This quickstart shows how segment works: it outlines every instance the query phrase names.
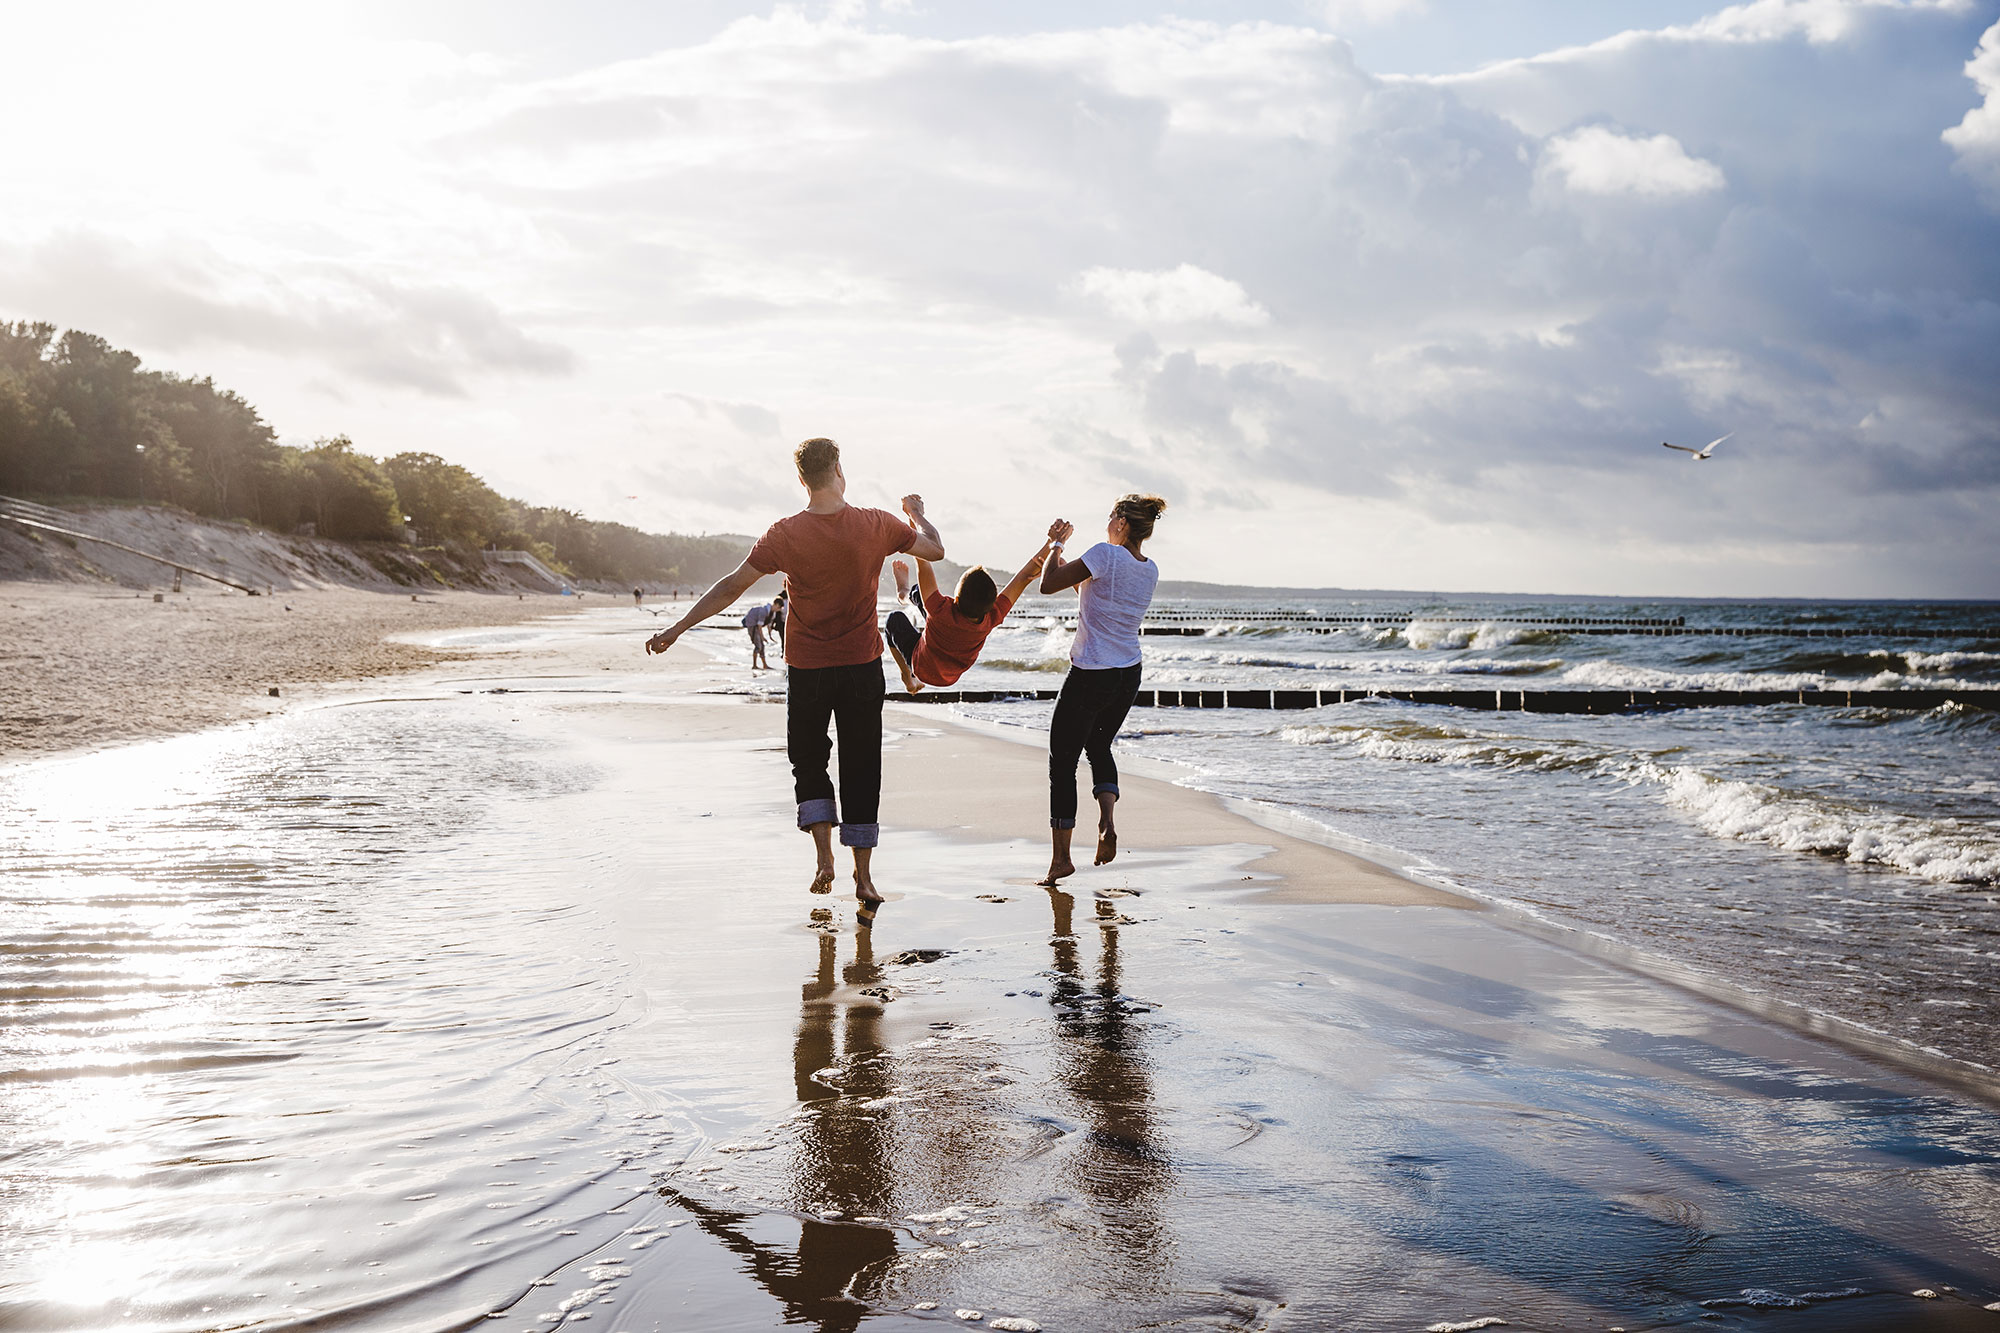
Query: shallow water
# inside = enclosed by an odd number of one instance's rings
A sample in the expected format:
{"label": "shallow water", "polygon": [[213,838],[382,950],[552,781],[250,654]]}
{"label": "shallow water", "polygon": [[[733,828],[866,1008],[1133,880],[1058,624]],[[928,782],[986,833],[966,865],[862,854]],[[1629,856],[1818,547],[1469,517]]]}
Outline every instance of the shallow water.
{"label": "shallow water", "polygon": [[1076,892],[1052,895],[1019,882],[1040,838],[1000,846],[903,833],[882,854],[901,894],[869,943],[800,889],[805,863],[776,742],[744,745],[640,675],[472,681],[0,774],[5,1079],[0,1081],[0,1327],[29,1329],[282,1327],[624,1329],[962,1326],[960,1308],[1061,1329],[1415,1327],[1494,1316],[1514,1326],[1954,1327],[2000,1299],[2000,1130],[1980,1106],[1460,912],[1269,907],[1216,896],[1240,849],[1190,859],[1135,848]]}
{"label": "shallow water", "polygon": [[[1135,710],[1120,741],[1131,753],[1175,762],[1192,785],[1279,805],[1476,894],[1933,1053],[1993,1068],[2000,1060],[2000,830],[2000,714],[1949,707],[1928,712],[1783,706],[1595,717],[1480,713],[1375,700],[1298,713]],[[2000,688],[2000,607],[1958,604],[1466,602],[1347,599],[1156,605],[1163,614],[1204,617],[1219,628],[1208,637],[1143,639],[1148,684],[1394,688],[1503,684],[1508,688]],[[1065,668],[1069,635],[1054,618],[1024,614],[995,634],[964,688],[1054,688]],[[1827,627],[1868,631],[1849,638],[1587,636],[1509,619],[1670,619],[1732,629]],[[1256,613],[1279,612],[1371,616],[1373,623],[1322,634],[1255,624]],[[964,705],[962,715],[1037,732],[1046,730],[1049,704]],[[1949,636],[1897,638],[1897,627]]]}

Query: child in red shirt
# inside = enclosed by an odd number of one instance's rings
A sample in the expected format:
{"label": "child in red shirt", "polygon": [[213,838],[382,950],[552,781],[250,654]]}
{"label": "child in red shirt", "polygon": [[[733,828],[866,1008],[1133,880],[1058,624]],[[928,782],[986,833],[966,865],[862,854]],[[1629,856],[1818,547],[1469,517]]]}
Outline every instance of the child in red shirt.
{"label": "child in red shirt", "polygon": [[[914,695],[926,686],[953,685],[976,661],[987,637],[1003,621],[1029,582],[1038,577],[1051,548],[1047,542],[1015,575],[1003,592],[997,590],[991,575],[980,565],[964,571],[952,598],[940,594],[929,560],[917,560],[920,601],[927,617],[921,633],[901,609],[889,614],[883,635],[900,671],[906,690]],[[899,582],[907,578],[907,569],[898,561]]]}

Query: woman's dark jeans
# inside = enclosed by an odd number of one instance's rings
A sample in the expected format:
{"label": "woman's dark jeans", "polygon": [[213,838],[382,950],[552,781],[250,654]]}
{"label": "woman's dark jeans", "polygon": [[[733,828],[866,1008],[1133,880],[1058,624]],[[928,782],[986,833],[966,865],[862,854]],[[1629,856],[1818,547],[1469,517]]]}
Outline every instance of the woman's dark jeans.
{"label": "woman's dark jeans", "polygon": [[[787,750],[793,772],[800,830],[822,822],[838,823],[841,845],[872,848],[878,844],[884,678],[879,658],[864,664],[819,668],[788,667]],[[833,744],[828,733],[829,721],[837,730],[839,745],[839,806],[827,770]]]}
{"label": "woman's dark jeans", "polygon": [[1088,669],[1072,666],[1061,688],[1050,727],[1050,827],[1074,829],[1078,800],[1076,772],[1079,756],[1088,753],[1094,795],[1119,792],[1112,745],[1137,693],[1141,677],[1141,664],[1122,668]]}

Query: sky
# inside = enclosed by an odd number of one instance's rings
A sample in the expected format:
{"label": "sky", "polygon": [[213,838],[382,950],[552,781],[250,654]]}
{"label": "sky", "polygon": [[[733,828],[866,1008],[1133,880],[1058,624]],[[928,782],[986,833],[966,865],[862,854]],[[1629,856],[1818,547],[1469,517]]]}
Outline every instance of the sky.
{"label": "sky", "polygon": [[[1171,502],[1150,548],[1168,578],[1281,585],[1685,596],[2000,598],[2000,0],[1752,0],[1748,3],[1420,0],[841,0],[799,4],[366,0],[335,6],[8,4],[0,83],[10,151],[0,190],[0,314],[97,332],[159,369],[212,377],[253,402],[288,444],[344,433],[373,455],[424,449],[473,469],[503,493],[653,530],[754,532],[802,504],[789,450],[810,435],[839,439],[856,502],[922,493],[954,559],[1013,567],[1058,515],[1092,533],[1119,493],[1155,490]],[[1730,436],[1706,462],[1660,448]]]}

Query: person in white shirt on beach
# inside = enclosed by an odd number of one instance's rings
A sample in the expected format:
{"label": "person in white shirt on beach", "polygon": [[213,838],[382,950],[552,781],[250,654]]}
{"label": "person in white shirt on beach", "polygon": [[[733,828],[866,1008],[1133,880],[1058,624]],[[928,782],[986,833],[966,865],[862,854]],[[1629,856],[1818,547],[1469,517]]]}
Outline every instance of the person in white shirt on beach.
{"label": "person in white shirt on beach", "polygon": [[1072,587],[1079,587],[1079,620],[1070,655],[1072,664],[1059,694],[1050,729],[1050,817],[1053,859],[1043,884],[1053,886],[1075,870],[1070,852],[1078,802],[1076,769],[1080,756],[1088,755],[1100,819],[1095,865],[1109,863],[1118,850],[1113,809],[1120,795],[1112,745],[1136,695],[1141,676],[1140,627],[1159,580],[1158,566],[1141,552],[1167,502],[1158,496],[1129,494],[1118,500],[1109,517],[1105,541],[1092,547],[1075,561],[1063,561],[1061,547],[1074,532],[1074,524],[1059,519],[1048,531],[1055,546],[1043,571],[1040,590],[1047,595]]}

